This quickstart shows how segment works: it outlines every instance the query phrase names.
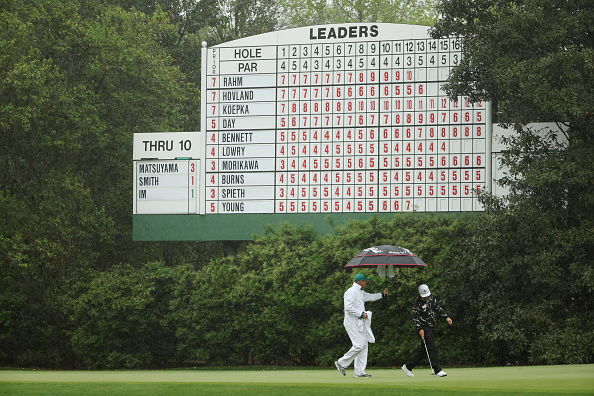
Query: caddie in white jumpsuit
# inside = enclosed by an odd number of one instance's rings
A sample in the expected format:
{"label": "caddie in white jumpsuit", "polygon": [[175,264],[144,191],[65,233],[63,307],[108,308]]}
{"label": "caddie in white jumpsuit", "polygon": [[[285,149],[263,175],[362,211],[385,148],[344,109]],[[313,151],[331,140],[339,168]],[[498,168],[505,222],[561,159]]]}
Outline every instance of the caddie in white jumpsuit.
{"label": "caddie in white jumpsuit", "polygon": [[[371,321],[372,313],[365,310],[365,302],[378,300],[382,298],[382,293],[371,294],[362,290],[367,284],[368,279],[362,272],[355,276],[353,286],[344,293],[344,319],[343,323],[352,343],[351,349],[342,357],[335,362],[336,367],[341,374],[346,375],[345,369],[354,361],[354,376],[358,377],[368,378],[372,376],[365,373],[368,354],[368,342],[376,342],[371,329]],[[386,287],[383,292],[383,296],[388,296],[388,291]]]}

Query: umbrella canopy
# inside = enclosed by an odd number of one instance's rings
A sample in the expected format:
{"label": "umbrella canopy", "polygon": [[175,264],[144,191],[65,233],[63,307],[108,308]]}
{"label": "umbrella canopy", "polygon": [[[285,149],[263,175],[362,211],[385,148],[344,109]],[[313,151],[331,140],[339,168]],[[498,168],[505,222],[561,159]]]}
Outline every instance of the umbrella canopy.
{"label": "umbrella canopy", "polygon": [[346,264],[345,268],[362,267],[377,267],[378,272],[381,276],[385,276],[386,267],[388,267],[390,277],[394,276],[393,267],[404,268],[419,268],[428,266],[418,256],[407,249],[395,246],[387,245],[369,247],[356,255]]}

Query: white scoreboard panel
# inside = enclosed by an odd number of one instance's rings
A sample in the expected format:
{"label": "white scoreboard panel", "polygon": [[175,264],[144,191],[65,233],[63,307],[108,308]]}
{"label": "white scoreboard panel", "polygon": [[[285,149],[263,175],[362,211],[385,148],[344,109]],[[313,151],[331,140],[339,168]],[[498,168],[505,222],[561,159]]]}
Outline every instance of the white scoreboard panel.
{"label": "white scoreboard panel", "polygon": [[346,24],[308,27],[264,34],[203,49],[202,110],[204,193],[200,199],[199,212],[205,214],[248,213],[305,213],[481,211],[475,192],[486,187],[490,160],[490,108],[486,102],[471,102],[465,98],[451,101],[441,89],[451,70],[461,59],[461,44],[457,38],[432,40],[423,26],[383,24]]}
{"label": "white scoreboard panel", "polygon": [[134,135],[134,146],[133,153],[134,165],[133,169],[134,187],[134,193],[133,214],[194,214],[198,213],[200,169],[199,153],[200,151],[199,134],[188,132],[183,133],[138,133]]}

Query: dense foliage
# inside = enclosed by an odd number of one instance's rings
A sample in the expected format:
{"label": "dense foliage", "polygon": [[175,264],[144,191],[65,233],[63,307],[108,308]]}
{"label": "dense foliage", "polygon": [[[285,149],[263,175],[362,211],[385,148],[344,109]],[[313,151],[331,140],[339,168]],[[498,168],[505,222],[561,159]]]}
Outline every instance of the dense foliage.
{"label": "dense foliage", "polygon": [[[466,293],[464,299],[479,315],[476,319],[480,336],[491,345],[492,353],[534,363],[580,362],[585,351],[594,349],[594,331],[588,324],[594,319],[594,210],[594,118],[592,112],[594,105],[594,5],[591,1],[524,1],[482,0],[476,1],[451,0],[440,3],[441,18],[434,27],[434,36],[460,35],[464,37],[464,56],[460,66],[454,70],[447,88],[451,96],[481,97],[496,101],[499,121],[511,126],[519,133],[505,141],[509,148],[501,164],[510,169],[508,175],[498,182],[510,190],[508,197],[485,197],[487,215],[470,224],[460,239],[468,252],[456,267],[456,272],[466,276],[453,278],[451,282]],[[556,121],[563,131],[557,134],[524,126],[533,121]]]}
{"label": "dense foliage", "polygon": [[[352,283],[352,273],[342,268],[350,257],[365,247],[385,243],[408,247],[429,263],[428,271],[401,271],[392,280],[371,274],[370,292],[389,288],[390,298],[368,305],[374,312],[374,330],[378,342],[371,348],[370,365],[400,365],[417,344],[409,314],[418,283],[427,282],[454,320],[454,327],[438,326],[440,350],[445,364],[565,363],[578,362],[594,350],[593,312],[594,176],[592,29],[593,15],[591,2],[521,2],[449,0],[441,3],[435,35],[464,34],[465,59],[451,77],[450,94],[487,98],[498,102],[500,121],[515,125],[519,134],[508,142],[510,149],[503,158],[511,173],[500,182],[511,190],[508,198],[484,196],[486,215],[456,218],[412,215],[350,223],[335,229],[335,235],[320,236],[307,227],[282,226],[238,247],[238,242],[131,242],[131,145],[133,132],[198,130],[201,41],[216,43],[289,26],[354,21],[426,23],[436,17],[431,1],[225,1],[54,0],[4,1],[0,3],[0,266],[0,365],[61,368],[148,368],[200,364],[274,364],[329,365],[350,346],[342,324],[342,294]],[[523,122],[552,119],[564,123],[565,139],[524,129]]]}
{"label": "dense foliage", "polygon": [[292,27],[314,25],[328,23],[363,22],[404,23],[410,24],[430,25],[436,20],[437,14],[434,0],[304,0],[279,0],[280,7],[284,12],[279,18],[279,25]]}
{"label": "dense foliage", "polygon": [[[394,217],[390,222],[375,218],[368,222],[353,222],[337,229],[337,235],[321,237],[308,227],[297,227],[286,224],[257,238],[234,256],[217,259],[197,271],[188,266],[166,268],[160,263],[152,263],[141,269],[117,268],[98,276],[74,302],[74,321],[77,328],[72,339],[76,352],[84,358],[85,366],[94,368],[147,367],[188,364],[242,365],[250,363],[304,365],[330,365],[351,346],[341,323],[343,319],[342,294],[352,283],[353,273],[344,271],[344,264],[355,254],[371,244],[394,243],[414,247],[432,265],[430,270],[401,270],[394,279],[381,278],[371,270],[364,271],[374,280],[368,289],[374,293],[387,286],[391,294],[389,299],[369,304],[368,308],[375,311],[373,328],[379,343],[373,347],[372,360],[377,365],[396,365],[407,359],[418,341],[412,324],[410,308],[419,282],[431,283],[434,293],[444,296],[443,303],[446,308],[453,295],[442,287],[442,274],[448,271],[450,259],[443,254],[453,227],[453,218]],[[458,331],[437,326],[442,335],[444,360],[471,364],[480,356],[473,345],[474,341],[460,319]],[[449,313],[457,317],[455,310]]]}
{"label": "dense foliage", "polygon": [[168,14],[157,8],[151,15],[98,1],[63,1],[37,0],[24,2],[9,0],[0,3],[0,164],[0,211],[2,218],[0,225],[0,360],[16,364],[61,367],[79,364],[70,347],[71,299],[79,282],[87,283],[99,273],[123,262],[138,267],[151,260],[162,259],[171,265],[182,256],[186,262],[204,254],[206,258],[192,262],[201,265],[213,254],[209,244],[190,244],[179,251],[174,244],[134,244],[131,240],[131,142],[133,132],[192,130],[198,121],[192,115],[197,107],[199,92],[173,59],[176,28]]}

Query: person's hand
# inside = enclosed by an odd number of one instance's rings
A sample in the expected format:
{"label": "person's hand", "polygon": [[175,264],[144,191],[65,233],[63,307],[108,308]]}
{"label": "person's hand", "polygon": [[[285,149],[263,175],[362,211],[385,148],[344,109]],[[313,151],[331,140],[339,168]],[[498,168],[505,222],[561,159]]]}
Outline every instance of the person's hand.
{"label": "person's hand", "polygon": [[422,339],[424,339],[424,331],[422,328],[420,331],[419,329],[419,334]]}
{"label": "person's hand", "polygon": [[384,297],[385,296],[388,296],[389,292],[388,294],[388,290],[386,287],[383,292]]}
{"label": "person's hand", "polygon": [[449,325],[452,325],[452,321],[450,317],[447,317],[446,320]]}
{"label": "person's hand", "polygon": [[363,314],[363,319],[367,319],[368,317],[367,313],[365,311]]}

